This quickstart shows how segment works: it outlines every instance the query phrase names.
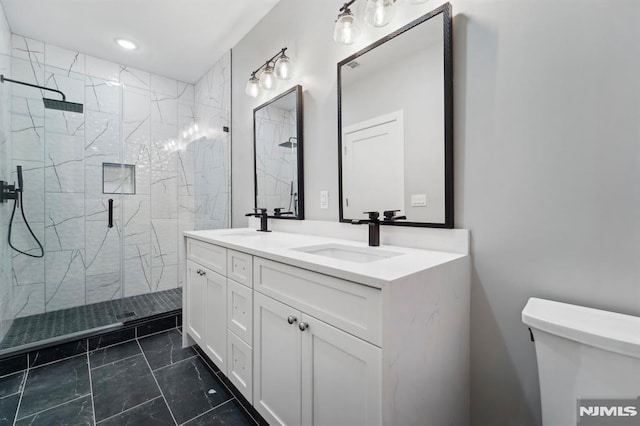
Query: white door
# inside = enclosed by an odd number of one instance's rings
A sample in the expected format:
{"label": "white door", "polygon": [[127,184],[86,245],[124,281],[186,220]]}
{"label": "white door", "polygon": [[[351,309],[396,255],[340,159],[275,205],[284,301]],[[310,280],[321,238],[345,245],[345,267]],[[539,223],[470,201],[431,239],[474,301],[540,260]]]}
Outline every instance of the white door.
{"label": "white door", "polygon": [[206,280],[202,274],[205,268],[191,261],[187,261],[186,296],[187,297],[186,304],[186,328],[188,333],[198,345],[203,346],[204,326],[204,321],[206,285]]}
{"label": "white door", "polygon": [[227,359],[226,355],[227,347],[226,305],[227,301],[227,279],[221,275],[208,269],[203,268],[206,280],[206,299],[205,322],[205,342],[204,349],[211,359],[226,376],[227,370]]}
{"label": "white door", "polygon": [[381,424],[381,349],[312,317],[303,314],[301,321],[309,325],[302,335],[302,424],[311,426],[362,425],[374,426]]}
{"label": "white door", "polygon": [[405,209],[404,197],[404,140],[403,111],[399,111],[384,115],[345,127],[342,140],[342,166],[343,212],[345,218],[353,219],[363,217],[363,212],[368,211],[401,210],[399,215],[403,214]]}
{"label": "white door", "polygon": [[292,426],[301,424],[300,365],[300,350],[301,332],[298,327],[300,319],[300,313],[296,310],[259,293],[254,292],[254,391],[253,404],[256,409],[270,425],[288,425]]}

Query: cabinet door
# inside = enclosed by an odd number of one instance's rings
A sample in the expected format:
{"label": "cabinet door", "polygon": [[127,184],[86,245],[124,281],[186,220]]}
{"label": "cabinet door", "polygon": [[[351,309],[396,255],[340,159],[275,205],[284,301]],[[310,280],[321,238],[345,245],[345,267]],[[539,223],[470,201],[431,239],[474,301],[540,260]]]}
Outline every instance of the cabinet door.
{"label": "cabinet door", "polygon": [[205,307],[206,281],[202,273],[205,268],[191,261],[187,261],[186,302],[186,329],[188,333],[198,345],[203,346],[205,316],[204,318]]}
{"label": "cabinet door", "polygon": [[381,425],[381,349],[365,341],[348,334],[321,321],[303,314],[300,321],[309,327],[301,333],[302,341],[302,424],[316,426],[355,425]]}
{"label": "cabinet door", "polygon": [[204,268],[206,281],[206,297],[204,349],[210,358],[220,369],[225,375],[227,372],[226,364],[227,358],[226,354],[227,348],[227,344],[226,340],[227,332],[226,318],[227,288],[226,278],[208,269]]}
{"label": "cabinet door", "polygon": [[299,425],[301,421],[301,405],[300,384],[301,372],[300,355],[301,333],[298,327],[300,313],[292,308],[255,291],[254,296],[254,393],[253,404],[257,411],[272,425]]}

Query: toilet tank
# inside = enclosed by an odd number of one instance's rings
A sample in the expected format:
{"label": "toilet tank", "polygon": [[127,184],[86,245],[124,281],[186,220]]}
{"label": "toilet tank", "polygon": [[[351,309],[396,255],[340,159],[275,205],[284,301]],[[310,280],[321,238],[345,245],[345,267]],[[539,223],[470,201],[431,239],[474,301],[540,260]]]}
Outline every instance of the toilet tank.
{"label": "toilet tank", "polygon": [[522,321],[530,327],[535,341],[540,387],[543,424],[547,426],[566,425],[590,425],[611,424],[615,425],[640,424],[640,318],[621,314],[531,297],[522,312]]}

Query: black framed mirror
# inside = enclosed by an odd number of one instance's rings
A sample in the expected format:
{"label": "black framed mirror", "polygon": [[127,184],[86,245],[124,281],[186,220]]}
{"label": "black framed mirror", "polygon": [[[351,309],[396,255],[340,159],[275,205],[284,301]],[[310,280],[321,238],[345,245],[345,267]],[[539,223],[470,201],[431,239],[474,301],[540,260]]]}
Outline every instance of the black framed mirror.
{"label": "black framed mirror", "polygon": [[407,219],[387,223],[392,225],[453,228],[453,85],[451,5],[447,3],[337,63],[338,91],[338,121],[340,221],[347,222],[368,217],[362,212],[394,210]]}
{"label": "black framed mirror", "polygon": [[255,208],[266,208],[270,218],[303,220],[304,216],[303,151],[303,118],[302,87],[298,85],[254,109],[253,113],[254,125],[254,185],[255,191],[254,204]]}

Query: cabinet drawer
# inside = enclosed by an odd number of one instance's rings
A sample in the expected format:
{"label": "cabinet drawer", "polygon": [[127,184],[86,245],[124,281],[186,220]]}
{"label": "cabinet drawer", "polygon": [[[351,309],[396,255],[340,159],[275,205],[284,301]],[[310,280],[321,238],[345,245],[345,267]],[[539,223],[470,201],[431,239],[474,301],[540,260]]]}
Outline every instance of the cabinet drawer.
{"label": "cabinet drawer", "polygon": [[227,276],[237,282],[245,285],[249,287],[253,286],[252,279],[253,274],[252,261],[252,256],[244,253],[232,250],[227,250]]}
{"label": "cabinet drawer", "polygon": [[228,249],[189,238],[187,240],[187,257],[195,262],[200,264],[224,276],[226,275],[226,265],[227,250]]}
{"label": "cabinet drawer", "polygon": [[377,289],[272,261],[254,256],[254,289],[328,323],[338,328],[363,339],[377,346],[381,346],[381,291]]}
{"label": "cabinet drawer", "polygon": [[229,278],[227,281],[227,320],[228,328],[248,344],[252,346],[252,332],[253,322],[252,318],[253,310],[253,291],[249,288],[239,284]]}
{"label": "cabinet drawer", "polygon": [[232,383],[237,387],[248,401],[252,404],[253,392],[253,369],[252,348],[230,330],[228,332],[228,355],[229,359],[228,372],[227,376]]}

